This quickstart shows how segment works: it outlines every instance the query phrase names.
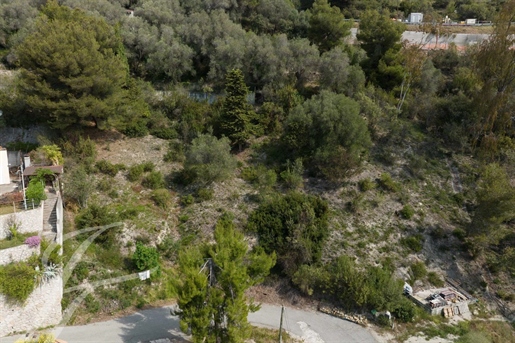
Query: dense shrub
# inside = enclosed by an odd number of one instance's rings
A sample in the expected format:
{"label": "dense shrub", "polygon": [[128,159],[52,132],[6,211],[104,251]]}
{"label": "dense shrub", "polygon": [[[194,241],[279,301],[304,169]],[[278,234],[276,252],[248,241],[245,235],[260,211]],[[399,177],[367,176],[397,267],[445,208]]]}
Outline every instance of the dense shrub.
{"label": "dense shrub", "polygon": [[405,246],[413,252],[419,252],[422,250],[423,246],[423,236],[419,234],[403,238],[400,241],[401,245]]}
{"label": "dense shrub", "polygon": [[434,286],[439,287],[443,287],[445,283],[444,282],[436,272],[429,272],[427,275],[427,279],[429,283],[430,283]]}
{"label": "dense shrub", "polygon": [[360,114],[360,107],[358,103],[342,94],[337,94],[323,90],[317,95],[297,106],[292,110],[286,119],[284,133],[281,140],[288,151],[296,158],[300,157],[309,160],[309,166],[311,170],[315,171],[332,180],[338,179],[355,170],[366,155],[371,144],[370,136],[366,122]]}
{"label": "dense shrub", "polygon": [[34,268],[23,262],[19,262],[3,266],[0,266],[0,293],[4,294],[9,300],[23,303],[32,292],[35,286],[35,280],[36,272]]}
{"label": "dense shrub", "polygon": [[258,234],[260,244],[267,253],[277,252],[279,264],[287,274],[293,275],[302,264],[307,264],[319,261],[324,243],[329,231],[327,222],[328,214],[328,206],[326,202],[318,197],[305,195],[300,193],[291,193],[285,196],[277,195],[270,200],[260,205],[249,217],[247,229]]}
{"label": "dense shrub", "polygon": [[427,274],[427,270],[424,262],[420,261],[413,263],[410,268],[412,276],[412,282],[423,279]]}
{"label": "dense shrub", "polygon": [[156,205],[164,209],[168,208],[170,204],[171,200],[171,195],[169,190],[162,188],[161,189],[157,189],[153,191],[151,195],[151,199],[155,202]]}
{"label": "dense shrub", "polygon": [[141,164],[136,164],[138,165],[134,165],[129,168],[127,176],[127,179],[132,182],[139,181],[144,172],[144,166]]}
{"label": "dense shrub", "polygon": [[157,248],[146,246],[139,242],[136,242],[136,249],[132,257],[132,261],[137,271],[142,271],[151,269],[159,266],[159,254],[156,249]]}
{"label": "dense shrub", "polygon": [[401,216],[405,219],[411,219],[413,216],[415,212],[412,206],[408,204],[409,205],[405,205],[400,211]]}
{"label": "dense shrub", "polygon": [[157,171],[152,171],[143,179],[142,184],[144,186],[151,189],[155,189],[164,188],[165,184],[165,181],[163,176],[161,172]]}
{"label": "dense shrub", "polygon": [[125,169],[125,166],[121,164],[113,164],[110,162],[106,160],[99,160],[95,165],[99,172],[114,177],[121,170]]}
{"label": "dense shrub", "polygon": [[184,152],[183,143],[178,141],[170,141],[169,144],[168,151],[163,158],[165,162],[183,162],[185,158]]}
{"label": "dense shrub", "polygon": [[34,204],[39,205],[41,201],[45,200],[47,197],[45,193],[44,185],[42,181],[41,181],[36,178],[32,178],[34,179],[31,179],[28,186],[26,190],[26,197],[29,202],[34,202]]}
{"label": "dense shrub", "polygon": [[303,175],[304,169],[303,164],[301,158],[297,158],[293,163],[287,160],[286,169],[280,175],[285,185],[288,189],[292,189],[302,188],[304,180],[303,179]]}
{"label": "dense shrub", "polygon": [[194,203],[195,201],[195,199],[193,195],[189,194],[182,197],[181,198],[181,205],[186,206],[188,206]]}
{"label": "dense shrub", "polygon": [[221,181],[231,177],[236,167],[236,159],[230,154],[231,149],[228,138],[217,139],[216,137],[208,135],[201,135],[194,139],[186,154],[186,158],[184,167],[189,173],[193,172],[196,177],[196,181],[203,184],[209,184],[216,181]]}
{"label": "dense shrub", "polygon": [[148,130],[146,121],[143,119],[137,119],[139,120],[131,121],[122,131],[121,129],[122,133],[129,137],[142,137],[147,135],[148,134]]}
{"label": "dense shrub", "polygon": [[[90,204],[88,207],[79,212],[75,219],[76,228],[80,230],[84,228],[102,226],[116,223],[119,219],[118,214],[110,209],[109,207],[96,204]],[[114,227],[102,232],[96,239],[103,244],[110,245],[114,243],[117,231],[119,231]]]}
{"label": "dense shrub", "polygon": [[196,194],[196,198],[199,202],[212,200],[214,196],[214,192],[212,189],[208,188],[201,188],[197,190]]}
{"label": "dense shrub", "polygon": [[359,184],[359,189],[363,192],[365,192],[373,189],[377,186],[376,185],[373,181],[368,178],[366,178],[364,179],[359,181],[358,186]]}

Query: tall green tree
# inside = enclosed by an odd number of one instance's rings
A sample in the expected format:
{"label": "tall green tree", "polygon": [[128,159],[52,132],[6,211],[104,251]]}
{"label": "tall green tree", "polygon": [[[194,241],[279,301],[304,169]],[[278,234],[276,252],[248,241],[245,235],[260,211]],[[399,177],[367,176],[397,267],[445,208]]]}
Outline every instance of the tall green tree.
{"label": "tall green tree", "polygon": [[483,168],[477,192],[477,205],[468,232],[476,252],[480,252],[490,245],[495,245],[514,229],[506,226],[507,223],[515,219],[515,188],[511,186],[509,178],[504,169],[497,164],[490,164]]}
{"label": "tall green tree", "polygon": [[220,127],[221,125],[221,133],[229,138],[232,144],[238,146],[240,150],[250,136],[252,131],[251,116],[252,118],[252,110],[247,101],[248,88],[245,84],[243,75],[241,71],[237,69],[233,69],[227,73],[225,87],[226,97],[223,104]]}
{"label": "tall green tree", "polygon": [[475,97],[476,102],[477,118],[474,133],[474,140],[488,150],[497,150],[499,146],[499,138],[506,135],[511,137],[515,132],[513,122],[513,112],[515,89],[515,52],[512,47],[515,43],[515,27],[513,23],[515,19],[515,0],[510,0],[505,3],[496,21],[494,31],[488,40],[481,44],[474,57],[475,69],[479,77],[481,88],[479,92]]}
{"label": "tall green tree", "polygon": [[365,121],[360,115],[360,107],[358,103],[342,94],[337,94],[323,90],[321,93],[293,109],[286,121],[282,141],[293,156],[308,159],[312,168],[323,175],[334,180],[340,179],[354,170],[360,163],[371,145],[370,135]]}
{"label": "tall green tree", "polygon": [[268,255],[259,249],[250,252],[242,234],[234,228],[232,220],[228,215],[224,215],[217,223],[214,234],[215,243],[201,247],[197,246],[191,246],[186,248],[179,253],[179,271],[181,276],[177,285],[180,322],[181,329],[185,332],[190,332],[194,343],[241,343],[248,339],[250,332],[250,325],[247,320],[248,312],[259,309],[245,295],[245,291],[251,286],[261,282],[275,263],[275,255]]}
{"label": "tall green tree", "polygon": [[400,40],[404,29],[404,24],[391,20],[388,12],[381,14],[376,11],[369,10],[362,14],[357,38],[360,42],[361,47],[366,51],[368,59],[363,62],[363,68],[370,81],[389,91],[392,87],[391,77],[398,79],[394,84],[400,84],[402,80],[402,70],[392,70],[392,66],[398,65],[397,57],[401,48],[401,44]]}
{"label": "tall green tree", "polygon": [[344,21],[344,17],[339,8],[335,6],[331,6],[327,0],[316,0],[313,4],[311,11],[311,16],[309,22],[308,37],[310,41],[316,44],[321,52],[327,51],[343,43],[343,38],[349,35],[352,22],[350,21]]}
{"label": "tall green tree", "polygon": [[101,18],[89,16],[80,10],[73,10],[67,7],[58,5],[57,1],[50,1],[42,10],[42,14],[38,19],[34,31],[17,47],[16,52],[21,70],[19,85],[19,92],[38,119],[51,122],[53,128],[62,129],[77,124],[94,122],[98,128],[105,128],[117,117],[123,117],[125,113],[118,108],[126,100],[130,100],[130,94],[126,94],[124,87],[127,83],[128,69],[119,33]]}

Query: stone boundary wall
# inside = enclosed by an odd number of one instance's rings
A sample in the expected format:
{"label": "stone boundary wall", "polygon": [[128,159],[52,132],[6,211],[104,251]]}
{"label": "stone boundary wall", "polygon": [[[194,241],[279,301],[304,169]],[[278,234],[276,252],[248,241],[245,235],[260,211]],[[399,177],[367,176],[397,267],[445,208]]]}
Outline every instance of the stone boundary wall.
{"label": "stone boundary wall", "polygon": [[17,332],[31,331],[35,329],[59,324],[62,319],[61,303],[63,292],[63,285],[62,276],[58,277],[36,287],[36,288],[24,304],[13,304],[8,302],[4,295],[0,295],[0,330],[0,337],[2,337]]}
{"label": "stone boundary wall", "polygon": [[41,205],[40,207],[33,209],[0,216],[0,239],[5,239],[7,236],[8,223],[13,216],[21,226],[18,230],[19,233],[38,232],[43,232],[43,208]]}
{"label": "stone boundary wall", "polygon": [[6,265],[10,263],[15,262],[25,261],[29,259],[33,254],[39,254],[40,248],[39,246],[34,248],[32,248],[25,244],[20,245],[15,247],[0,250],[0,265]]}

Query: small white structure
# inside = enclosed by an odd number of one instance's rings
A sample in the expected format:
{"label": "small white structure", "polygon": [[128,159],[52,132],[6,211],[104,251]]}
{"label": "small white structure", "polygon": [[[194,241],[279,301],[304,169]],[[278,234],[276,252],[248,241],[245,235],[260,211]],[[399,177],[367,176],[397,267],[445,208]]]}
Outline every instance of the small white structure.
{"label": "small white structure", "polygon": [[477,19],[466,19],[466,25],[475,25],[477,23]]}
{"label": "small white structure", "polygon": [[423,19],[423,14],[421,13],[410,13],[408,18],[408,22],[411,23],[422,23]]}
{"label": "small white structure", "polygon": [[3,185],[10,184],[9,166],[7,150],[4,148],[0,147],[0,185]]}

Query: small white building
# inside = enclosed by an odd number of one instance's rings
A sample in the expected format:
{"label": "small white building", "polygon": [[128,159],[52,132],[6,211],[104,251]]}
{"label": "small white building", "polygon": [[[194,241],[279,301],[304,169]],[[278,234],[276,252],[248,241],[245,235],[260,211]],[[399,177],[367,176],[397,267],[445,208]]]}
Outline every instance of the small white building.
{"label": "small white building", "polygon": [[0,185],[3,185],[10,184],[9,166],[7,150],[4,148],[0,147]]}
{"label": "small white building", "polygon": [[422,23],[423,19],[423,13],[410,13],[408,18],[408,22],[411,23]]}
{"label": "small white building", "polygon": [[477,23],[477,19],[466,19],[466,22],[465,20],[466,25],[475,25]]}

